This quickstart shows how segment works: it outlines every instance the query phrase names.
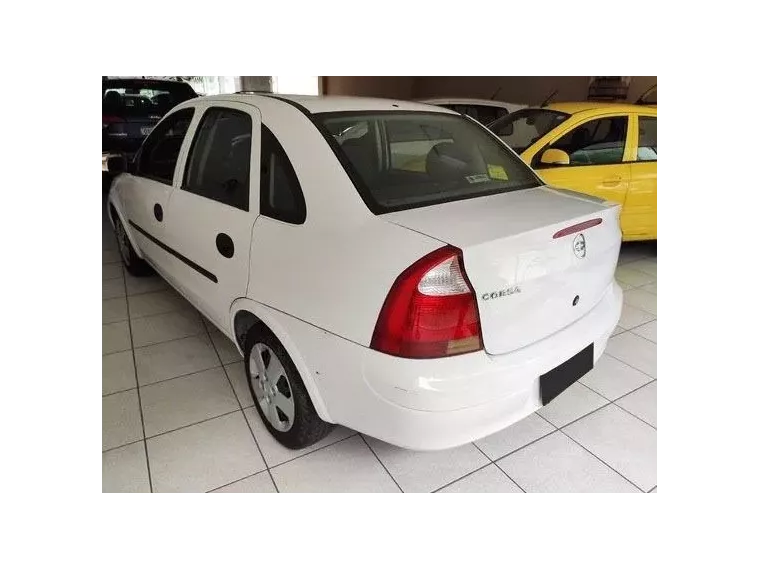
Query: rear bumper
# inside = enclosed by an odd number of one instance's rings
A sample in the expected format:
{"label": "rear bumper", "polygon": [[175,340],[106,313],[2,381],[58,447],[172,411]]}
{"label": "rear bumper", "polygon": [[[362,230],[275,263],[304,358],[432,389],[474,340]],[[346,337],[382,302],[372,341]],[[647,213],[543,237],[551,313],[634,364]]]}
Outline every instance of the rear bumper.
{"label": "rear bumper", "polygon": [[[492,434],[523,418],[542,406],[539,391],[539,376],[564,362],[590,344],[594,344],[594,362],[600,357],[620,317],[622,304],[622,289],[614,282],[599,303],[581,319],[541,341],[503,355],[493,356],[483,352],[432,360],[410,360],[389,356],[326,333],[298,320],[290,330],[325,404],[330,420],[399,446],[419,450],[434,450],[455,447]],[[301,335],[307,332],[303,326],[318,332],[308,331],[309,339]]]}

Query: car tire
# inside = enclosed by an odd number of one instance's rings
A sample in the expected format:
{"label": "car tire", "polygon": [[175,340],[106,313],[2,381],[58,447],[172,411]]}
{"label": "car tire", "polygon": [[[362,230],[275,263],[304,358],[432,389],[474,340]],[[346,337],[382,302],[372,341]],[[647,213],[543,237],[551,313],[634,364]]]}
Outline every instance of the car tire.
{"label": "car tire", "polygon": [[115,213],[113,213],[116,238],[120,256],[127,271],[132,275],[138,277],[152,275],[154,272],[151,266],[137,255],[133,248],[128,236],[125,231],[120,219]]}
{"label": "car tire", "polygon": [[[325,437],[336,426],[322,420],[317,413],[299,373],[287,352],[273,333],[263,324],[259,323],[251,328],[244,337],[244,365],[249,388],[256,408],[262,421],[271,435],[282,445],[291,449],[300,449],[310,446]],[[261,364],[271,375],[264,373],[264,378],[258,371]]]}

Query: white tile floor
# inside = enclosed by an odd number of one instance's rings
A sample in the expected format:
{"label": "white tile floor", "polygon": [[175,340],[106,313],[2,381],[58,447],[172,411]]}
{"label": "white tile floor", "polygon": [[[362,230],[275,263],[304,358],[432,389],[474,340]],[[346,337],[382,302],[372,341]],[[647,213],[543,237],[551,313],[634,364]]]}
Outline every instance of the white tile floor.
{"label": "white tile floor", "polygon": [[267,432],[252,405],[240,357],[233,345],[158,277],[136,279],[122,271],[110,225],[103,224],[103,348],[102,409],[103,491],[108,492],[547,492],[645,492],[656,491],[656,249],[654,244],[624,245],[616,277],[625,290],[625,310],[614,337],[593,371],[547,406],[517,424],[475,443],[443,452],[421,453],[404,450],[340,427],[312,448],[294,452],[278,445]]}

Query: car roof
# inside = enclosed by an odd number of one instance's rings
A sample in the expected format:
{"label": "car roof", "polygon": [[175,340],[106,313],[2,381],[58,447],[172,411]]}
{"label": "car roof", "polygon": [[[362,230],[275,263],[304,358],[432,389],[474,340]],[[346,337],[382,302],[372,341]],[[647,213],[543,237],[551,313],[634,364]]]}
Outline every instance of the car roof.
{"label": "car roof", "polygon": [[397,99],[386,99],[366,97],[344,96],[324,96],[290,95],[259,92],[250,92],[207,96],[203,98],[205,101],[217,99],[227,101],[235,101],[243,103],[253,103],[257,100],[265,99],[270,100],[278,100],[285,104],[294,104],[304,108],[311,113],[366,111],[409,111],[432,112],[454,114],[458,114],[443,108],[417,102],[406,101]]}
{"label": "car roof", "polygon": [[419,102],[436,105],[443,104],[465,104],[488,106],[502,108],[507,108],[514,105],[513,103],[508,103],[503,101],[486,99],[468,98],[452,98],[444,97],[442,98],[432,98],[419,100]]}
{"label": "car roof", "polygon": [[644,105],[639,105],[628,103],[609,102],[597,101],[587,101],[583,102],[570,102],[552,103],[542,108],[563,112],[569,114],[574,114],[587,111],[607,111],[636,112],[646,108],[651,108]]}

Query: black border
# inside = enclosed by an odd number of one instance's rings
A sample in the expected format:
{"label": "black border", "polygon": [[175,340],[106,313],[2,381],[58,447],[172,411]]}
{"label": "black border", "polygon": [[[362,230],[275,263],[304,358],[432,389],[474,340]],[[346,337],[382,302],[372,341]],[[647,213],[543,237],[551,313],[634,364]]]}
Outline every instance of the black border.
{"label": "black border", "polygon": [[[300,225],[305,223],[307,216],[307,207],[300,182],[289,157],[276,136],[263,122],[261,128],[260,174],[259,185],[259,213],[269,218],[295,225]],[[268,159],[272,153],[277,155],[282,162],[282,166],[292,190],[295,204],[295,210],[287,213],[271,209],[264,199],[264,182],[263,175],[264,160]],[[269,168],[269,177],[274,173]]]}

